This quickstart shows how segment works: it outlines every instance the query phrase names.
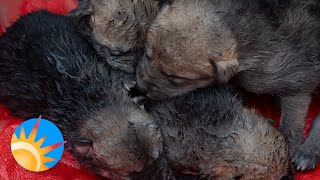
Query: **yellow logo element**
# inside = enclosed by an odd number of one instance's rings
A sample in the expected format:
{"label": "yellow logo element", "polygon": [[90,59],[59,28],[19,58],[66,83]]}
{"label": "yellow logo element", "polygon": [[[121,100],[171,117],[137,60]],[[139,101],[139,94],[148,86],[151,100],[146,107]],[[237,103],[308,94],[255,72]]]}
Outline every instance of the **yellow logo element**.
{"label": "yellow logo element", "polygon": [[[32,129],[28,137],[27,136],[25,130],[24,123],[19,126],[16,131],[20,128],[20,136],[18,137],[16,132],[13,135],[11,141],[11,150],[14,157],[18,164],[24,168],[28,170],[36,172],[43,171],[50,169],[50,168],[58,162],[56,162],[52,165],[49,166],[45,164],[54,162],[61,158],[63,151],[63,147],[62,149],[60,157],[54,158],[45,156],[49,153],[65,143],[66,141],[56,143],[48,146],[42,147],[48,136],[42,136],[36,142],[36,139],[39,128],[41,116],[37,119],[39,120],[33,119],[30,120],[36,120],[35,124]],[[48,129],[47,132],[51,130],[53,129]],[[52,135],[51,133],[47,135]]]}

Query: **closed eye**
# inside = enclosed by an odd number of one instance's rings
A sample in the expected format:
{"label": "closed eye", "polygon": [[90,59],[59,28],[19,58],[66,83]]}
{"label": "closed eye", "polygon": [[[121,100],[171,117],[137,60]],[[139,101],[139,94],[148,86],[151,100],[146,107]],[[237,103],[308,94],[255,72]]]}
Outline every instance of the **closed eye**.
{"label": "closed eye", "polygon": [[147,53],[146,56],[145,56],[147,60],[150,60],[151,59],[149,55]]}
{"label": "closed eye", "polygon": [[172,84],[177,85],[181,84],[187,81],[191,80],[191,79],[179,76],[174,75],[170,75],[165,72],[166,71],[161,70],[161,73],[167,77],[168,77],[169,80]]}
{"label": "closed eye", "polygon": [[111,50],[109,51],[111,56],[133,56],[133,52],[129,50],[127,51],[122,51],[118,49],[116,50]]}
{"label": "closed eye", "polygon": [[190,79],[186,78],[173,75],[167,75],[168,78],[171,83],[175,85],[179,85],[184,83],[190,81]]}
{"label": "closed eye", "polygon": [[188,78],[182,77],[174,75],[166,75],[170,78],[175,79],[187,80],[191,80]]}

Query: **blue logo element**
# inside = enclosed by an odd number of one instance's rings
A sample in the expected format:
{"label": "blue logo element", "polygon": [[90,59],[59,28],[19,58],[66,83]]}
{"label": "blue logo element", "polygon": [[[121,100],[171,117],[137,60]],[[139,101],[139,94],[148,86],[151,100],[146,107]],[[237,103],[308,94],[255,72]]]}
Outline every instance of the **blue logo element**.
{"label": "blue logo element", "polygon": [[38,119],[36,118],[25,121],[21,125],[17,127],[12,137],[11,142],[11,150],[14,157],[18,164],[19,164],[26,169],[37,172],[47,170],[53,167],[61,159],[64,149],[64,144],[65,142],[61,133],[57,126],[48,120],[44,119],[41,119],[41,115]]}

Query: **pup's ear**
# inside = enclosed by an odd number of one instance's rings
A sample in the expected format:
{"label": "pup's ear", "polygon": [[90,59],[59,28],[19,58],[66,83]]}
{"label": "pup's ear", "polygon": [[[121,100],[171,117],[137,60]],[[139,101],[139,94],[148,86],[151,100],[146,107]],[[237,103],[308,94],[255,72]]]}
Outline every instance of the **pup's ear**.
{"label": "pup's ear", "polygon": [[163,140],[161,135],[160,128],[159,128],[151,117],[143,118],[144,117],[140,118],[139,119],[139,120],[135,122],[129,122],[133,127],[136,136],[139,140],[140,144],[147,148],[149,156],[153,158],[154,159],[158,159],[161,153],[162,153],[163,145]]}
{"label": "pup's ear", "polygon": [[78,4],[79,3],[78,7],[70,12],[69,12],[67,16],[71,18],[75,21],[80,21],[84,18],[90,15],[91,15],[93,10],[92,9],[91,1],[89,0],[78,0]]}
{"label": "pup's ear", "polygon": [[236,44],[232,44],[230,47],[220,54],[217,55],[217,53],[209,54],[210,58],[210,62],[213,67],[214,71],[214,75],[215,75],[219,83],[224,83],[228,82],[231,78],[237,74],[238,69],[239,65],[237,57],[236,48]]}
{"label": "pup's ear", "polygon": [[212,66],[213,64],[214,69],[214,73],[219,83],[226,83],[233,77],[237,74],[238,68],[238,60],[236,59],[229,59],[231,60],[215,61],[211,61]]}

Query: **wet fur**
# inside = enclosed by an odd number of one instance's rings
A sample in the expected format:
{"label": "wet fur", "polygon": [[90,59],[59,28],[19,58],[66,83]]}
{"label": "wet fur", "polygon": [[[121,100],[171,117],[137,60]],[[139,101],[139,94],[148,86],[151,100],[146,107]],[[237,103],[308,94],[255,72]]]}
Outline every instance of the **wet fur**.
{"label": "wet fur", "polygon": [[[144,170],[148,174],[136,174],[135,179],[172,179],[187,178],[181,174],[189,175],[189,179],[279,179],[287,175],[289,164],[289,148],[286,140],[283,135],[270,125],[265,118],[256,115],[254,111],[247,109],[242,106],[242,102],[232,89],[227,87],[221,86],[222,87],[204,89],[173,100],[158,102],[150,101],[145,104],[146,111],[150,113],[155,120],[153,125],[149,123],[149,128],[156,129],[161,135],[161,139],[156,136],[149,136],[150,138],[162,143],[160,151],[152,151],[159,153],[157,158],[151,162],[155,162]],[[104,144],[107,139],[109,132],[101,130],[114,125],[115,122],[123,122],[120,118],[113,122],[97,119],[90,123],[97,128],[89,128],[94,130],[91,134],[96,134],[96,137],[89,137],[94,144]],[[99,149],[91,150],[85,156],[92,158],[92,154],[96,154],[100,152],[106,152],[115,147],[101,146]],[[118,131],[126,135],[128,131],[127,126],[118,126]],[[100,117],[110,116],[109,113],[101,111]],[[132,137],[141,135],[138,130]],[[145,117],[149,117],[149,115],[140,113]],[[89,125],[84,125],[84,130]],[[98,166],[103,167],[103,162]],[[148,119],[139,117],[139,119]],[[107,156],[108,152],[103,154]]]}
{"label": "wet fur", "polygon": [[[256,93],[277,95],[281,101],[282,112],[281,125],[281,130],[289,140],[292,158],[299,169],[312,169],[320,159],[315,155],[310,163],[305,163],[304,154],[294,152],[304,142],[303,133],[305,119],[311,98],[311,94],[319,84],[320,74],[320,38],[320,16],[319,9],[320,5],[318,1],[298,1],[294,0],[282,1],[271,0],[267,1],[235,1],[207,0],[187,1],[175,0],[172,4],[164,7],[151,26],[147,34],[147,46],[145,55],[139,64],[137,72],[137,80],[139,88],[151,98],[160,99],[178,96],[202,87],[229,82],[236,84],[248,91]],[[303,146],[306,154],[311,150],[307,146]],[[313,149],[317,155],[320,149]]]}
{"label": "wet fur", "polygon": [[[106,127],[101,131],[110,135],[102,137],[100,133],[96,138],[107,138],[110,143],[117,142],[117,146],[107,152],[111,156],[118,154],[112,158],[104,159],[104,155],[97,157],[104,160],[106,166],[92,166],[92,172],[107,177],[122,178],[133,172],[142,171],[141,166],[150,163],[148,155],[152,156],[153,148],[160,149],[156,141],[157,131],[147,128],[151,118],[142,119],[133,115],[137,110],[138,114],[142,111],[133,104],[131,100],[127,100],[123,92],[123,84],[128,76],[123,76],[121,71],[113,69],[97,55],[91,44],[80,34],[70,18],[50,13],[46,11],[38,11],[22,17],[8,29],[6,33],[0,37],[0,101],[6,105],[14,115],[25,119],[37,117],[40,115],[54,122],[62,130],[64,137],[67,141],[66,147],[75,154],[83,153],[88,145],[87,138],[93,136],[92,132],[99,130],[99,126],[90,126],[90,122],[96,118],[116,125],[121,124],[127,127],[119,140],[116,128]],[[130,135],[137,131],[146,136],[135,137]],[[99,111],[108,112],[108,116],[99,116]],[[86,123],[86,130],[79,130]],[[154,141],[147,141],[147,137],[152,137]],[[149,143],[139,145],[144,140]],[[83,137],[88,130],[90,133]],[[151,154],[139,152],[149,152],[149,148]],[[109,146],[102,144],[105,148]],[[80,160],[85,159],[79,156]]]}

